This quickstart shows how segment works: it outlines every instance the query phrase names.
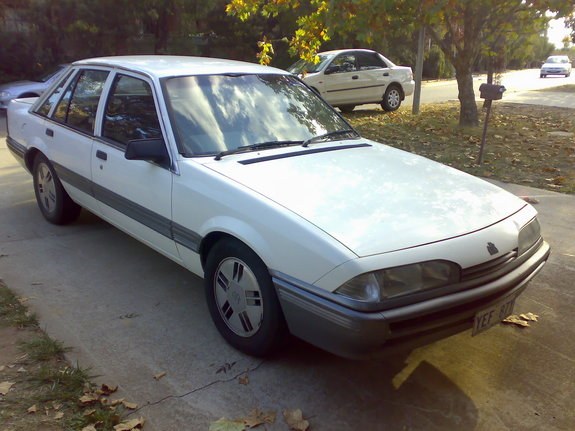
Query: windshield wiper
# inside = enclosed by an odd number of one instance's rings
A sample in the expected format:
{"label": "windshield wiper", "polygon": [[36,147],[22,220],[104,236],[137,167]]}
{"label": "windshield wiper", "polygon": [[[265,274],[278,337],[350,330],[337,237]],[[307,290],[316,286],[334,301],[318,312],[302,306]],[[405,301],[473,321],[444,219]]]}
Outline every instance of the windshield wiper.
{"label": "windshield wiper", "polygon": [[333,138],[340,137],[346,135],[352,135],[346,139],[360,138],[360,135],[355,130],[351,129],[340,130],[334,131],[321,135],[316,136],[309,139],[302,143],[302,147],[308,147],[310,143],[325,141],[331,140]]}
{"label": "windshield wiper", "polygon": [[215,156],[214,160],[219,160],[224,156],[238,153],[254,151],[265,149],[277,148],[303,144],[302,140],[297,141],[291,140],[276,140],[274,141],[269,141],[250,145],[237,147],[238,148],[223,151],[219,153]]}

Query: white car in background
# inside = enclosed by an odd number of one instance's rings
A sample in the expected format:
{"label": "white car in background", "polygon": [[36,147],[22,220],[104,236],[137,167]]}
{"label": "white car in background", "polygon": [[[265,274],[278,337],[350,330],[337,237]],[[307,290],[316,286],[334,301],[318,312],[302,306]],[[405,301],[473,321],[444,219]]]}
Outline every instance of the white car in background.
{"label": "white car in background", "polygon": [[361,137],[330,105],[292,74],[272,67],[212,58],[157,56],[95,58],[74,63],[51,89],[38,99],[18,99],[9,104],[7,147],[32,176],[38,207],[47,221],[57,224],[73,223],[84,207],[205,279],[206,301],[216,328],[231,345],[251,355],[265,355],[280,347],[288,332],[330,352],[352,358],[375,356],[389,348],[412,347],[472,328],[476,335],[511,314],[514,302],[545,263],[551,249],[541,236],[536,210],[525,201],[485,181],[424,158]]}
{"label": "white car in background", "polygon": [[544,78],[549,75],[563,75],[568,78],[571,74],[572,66],[571,62],[568,56],[564,55],[549,56],[542,66],[540,72],[540,78]]}
{"label": "white car in background", "polygon": [[0,85],[0,110],[3,110],[7,109],[9,102],[13,99],[19,98],[34,97],[40,96],[45,90],[49,88],[52,83],[56,81],[67,67],[69,65],[59,65],[54,69],[35,80],[25,80],[6,83]]}
{"label": "white car in background", "polygon": [[357,105],[378,103],[385,111],[393,111],[398,109],[405,97],[411,95],[414,90],[413,72],[410,67],[398,66],[382,55],[372,50],[358,49],[346,49],[318,53],[319,61],[316,65],[301,59],[287,69],[291,73],[298,75],[304,82],[315,90],[331,105],[337,107],[343,112],[351,112]]}

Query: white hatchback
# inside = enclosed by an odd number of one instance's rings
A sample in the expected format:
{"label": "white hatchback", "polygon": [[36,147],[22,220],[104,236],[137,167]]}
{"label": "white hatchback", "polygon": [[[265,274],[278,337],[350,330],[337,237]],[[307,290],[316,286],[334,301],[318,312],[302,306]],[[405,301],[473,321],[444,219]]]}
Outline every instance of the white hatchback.
{"label": "white hatchback", "polygon": [[385,111],[393,111],[398,109],[405,97],[411,95],[414,90],[413,72],[410,67],[398,66],[382,55],[374,51],[362,49],[349,49],[323,52],[318,54],[319,61],[316,65],[301,59],[286,70],[297,75],[324,98],[327,102],[345,112],[351,112],[357,105],[379,103]]}

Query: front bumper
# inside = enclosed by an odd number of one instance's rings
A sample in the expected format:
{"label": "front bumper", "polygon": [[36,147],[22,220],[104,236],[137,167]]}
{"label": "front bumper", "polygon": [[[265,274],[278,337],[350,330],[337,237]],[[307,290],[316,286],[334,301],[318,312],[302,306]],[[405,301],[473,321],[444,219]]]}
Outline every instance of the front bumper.
{"label": "front bumper", "polygon": [[290,332],[294,335],[312,344],[337,355],[354,359],[362,359],[381,356],[400,350],[408,350],[472,328],[475,314],[493,305],[503,298],[512,295],[517,296],[526,288],[528,283],[543,267],[550,253],[550,246],[542,240],[537,250],[525,261],[506,274],[494,280],[476,287],[423,301],[379,312],[363,312],[350,309],[314,293],[309,289],[280,274],[273,274],[273,279]]}
{"label": "front bumper", "polygon": [[570,73],[570,71],[565,69],[557,68],[550,68],[548,69],[541,69],[540,74],[543,75],[565,75]]}

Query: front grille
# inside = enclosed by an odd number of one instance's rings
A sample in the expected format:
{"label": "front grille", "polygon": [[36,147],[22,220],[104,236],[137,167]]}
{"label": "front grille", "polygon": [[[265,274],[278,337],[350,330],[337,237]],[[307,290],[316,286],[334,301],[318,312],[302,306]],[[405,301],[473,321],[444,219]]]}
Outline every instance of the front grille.
{"label": "front grille", "polygon": [[461,281],[464,282],[488,275],[494,272],[498,271],[514,261],[517,257],[517,249],[516,249],[497,258],[472,267],[467,268],[462,270],[461,275]]}

